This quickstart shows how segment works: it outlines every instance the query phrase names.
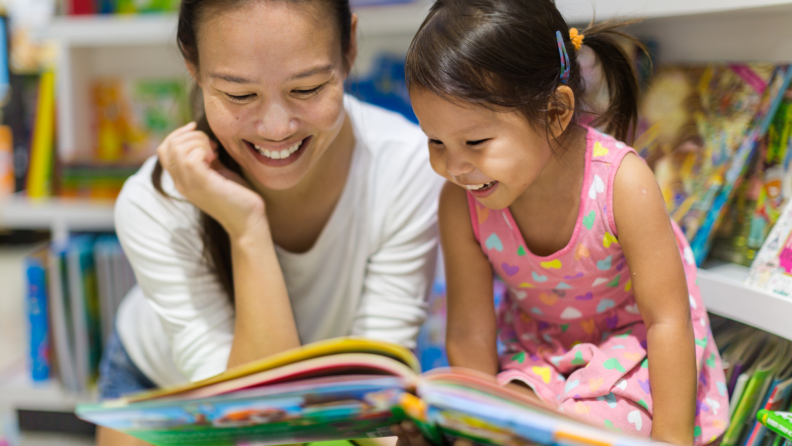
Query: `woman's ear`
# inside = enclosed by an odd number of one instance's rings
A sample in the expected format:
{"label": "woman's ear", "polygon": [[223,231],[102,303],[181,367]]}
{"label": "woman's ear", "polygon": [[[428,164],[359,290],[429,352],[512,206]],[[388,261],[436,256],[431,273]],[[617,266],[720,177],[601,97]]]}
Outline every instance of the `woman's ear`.
{"label": "woman's ear", "polygon": [[351,17],[350,38],[349,50],[345,56],[346,58],[347,66],[350,71],[353,66],[355,61],[358,53],[357,34],[358,16],[353,13]]}
{"label": "woman's ear", "polygon": [[186,67],[190,75],[195,83],[200,87],[200,80],[198,74],[198,70],[197,66],[189,62],[185,62]]}
{"label": "woman's ear", "polygon": [[575,107],[575,96],[571,88],[566,85],[560,85],[556,90],[554,97],[549,100],[548,107],[548,120],[552,134],[553,139],[560,137],[568,127],[574,115]]}

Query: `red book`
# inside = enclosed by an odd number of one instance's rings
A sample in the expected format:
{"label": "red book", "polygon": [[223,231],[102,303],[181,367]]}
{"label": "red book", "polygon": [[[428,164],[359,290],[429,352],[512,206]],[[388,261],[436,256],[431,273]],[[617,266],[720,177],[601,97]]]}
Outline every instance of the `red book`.
{"label": "red book", "polygon": [[68,10],[68,15],[81,15],[96,14],[95,0],[67,0]]}

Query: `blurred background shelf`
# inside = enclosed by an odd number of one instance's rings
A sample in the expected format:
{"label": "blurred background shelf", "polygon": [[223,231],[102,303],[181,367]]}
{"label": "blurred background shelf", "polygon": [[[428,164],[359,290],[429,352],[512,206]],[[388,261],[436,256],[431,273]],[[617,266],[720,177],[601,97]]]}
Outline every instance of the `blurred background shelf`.
{"label": "blurred background shelf", "polygon": [[100,201],[81,199],[55,198],[32,200],[23,195],[16,194],[9,197],[0,199],[0,228],[9,229],[51,229],[53,239],[63,240],[70,231],[114,231],[113,209],[114,201]]}
{"label": "blurred background shelf", "polygon": [[722,262],[709,262],[699,269],[699,285],[704,302],[709,312],[753,326],[772,333],[787,339],[792,339],[792,298],[779,295],[745,285],[743,281],[747,275],[749,269],[745,266]]}

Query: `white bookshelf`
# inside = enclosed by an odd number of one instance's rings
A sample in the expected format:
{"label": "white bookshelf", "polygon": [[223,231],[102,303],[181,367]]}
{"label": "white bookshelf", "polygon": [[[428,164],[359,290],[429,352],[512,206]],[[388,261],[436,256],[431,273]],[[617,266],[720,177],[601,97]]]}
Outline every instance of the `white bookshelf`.
{"label": "white bookshelf", "polygon": [[5,198],[0,198],[0,228],[17,229],[51,229],[53,239],[62,240],[66,238],[69,232],[78,231],[110,231],[114,230],[113,207],[114,203],[110,201],[97,201],[81,199],[53,198],[37,200],[33,200],[23,195],[16,194]]}

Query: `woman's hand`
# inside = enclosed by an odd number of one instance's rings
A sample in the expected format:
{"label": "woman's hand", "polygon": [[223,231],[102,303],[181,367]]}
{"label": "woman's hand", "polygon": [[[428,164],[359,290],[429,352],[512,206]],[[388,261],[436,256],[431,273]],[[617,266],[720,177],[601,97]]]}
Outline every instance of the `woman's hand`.
{"label": "woman's hand", "polygon": [[239,237],[267,223],[264,202],[261,196],[251,189],[244,179],[221,164],[217,156],[217,144],[201,131],[197,131],[195,122],[191,122],[168,135],[158,148],[157,152],[161,165],[172,176],[176,188],[185,198],[219,222],[232,238]]}

